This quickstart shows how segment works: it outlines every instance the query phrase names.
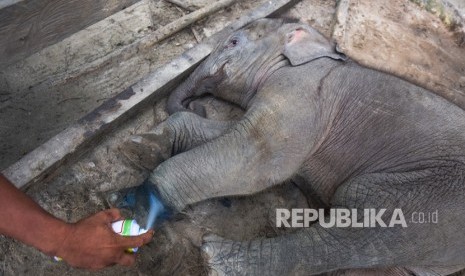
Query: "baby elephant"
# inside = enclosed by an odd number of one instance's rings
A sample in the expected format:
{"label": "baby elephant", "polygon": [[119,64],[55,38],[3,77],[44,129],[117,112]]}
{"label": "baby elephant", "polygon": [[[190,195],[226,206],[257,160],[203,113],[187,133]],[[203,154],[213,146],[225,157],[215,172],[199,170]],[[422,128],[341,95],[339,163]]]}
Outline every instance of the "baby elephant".
{"label": "baby elephant", "polygon": [[[465,263],[465,111],[433,93],[396,77],[359,66],[337,51],[331,42],[308,25],[277,19],[264,19],[255,22],[236,32],[218,45],[212,53],[170,96],[167,106],[170,117],[151,132],[133,137],[128,144],[141,165],[153,170],[149,179],[155,185],[163,200],[175,210],[180,211],[190,204],[216,197],[253,194],[292,178],[307,195],[317,195],[326,208],[343,208],[357,212],[359,226],[329,227],[316,223],[279,237],[244,241],[231,241],[216,237],[206,237],[202,248],[211,273],[230,275],[308,275],[349,268],[413,267],[454,269]],[[215,121],[197,115],[203,111],[191,102],[207,93],[241,107],[246,113],[239,121]],[[434,214],[438,220],[420,224],[415,214]],[[381,216],[387,227],[381,227],[381,223],[359,225],[366,220],[377,222]],[[332,212],[326,212],[326,222]],[[392,217],[398,222],[389,224]],[[160,158],[166,160],[159,165]]]}

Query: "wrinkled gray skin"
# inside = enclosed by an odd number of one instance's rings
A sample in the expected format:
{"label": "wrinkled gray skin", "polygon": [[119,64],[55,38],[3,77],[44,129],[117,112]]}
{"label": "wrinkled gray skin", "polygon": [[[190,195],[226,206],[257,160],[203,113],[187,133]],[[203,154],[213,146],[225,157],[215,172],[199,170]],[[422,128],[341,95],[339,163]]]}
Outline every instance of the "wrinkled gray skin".
{"label": "wrinkled gray skin", "polygon": [[[245,241],[229,241],[216,236],[205,237],[202,249],[212,274],[241,275],[307,275],[348,268],[455,266],[465,264],[465,187],[465,112],[454,105],[426,90],[393,76],[363,67],[345,59],[326,38],[307,25],[264,19],[253,23],[220,43],[213,53],[171,95],[168,102],[169,118],[150,133],[134,137],[128,144],[139,164],[152,171],[150,178],[166,202],[179,212],[190,204],[214,197],[254,194],[292,177],[307,194],[316,194],[327,207],[388,209],[382,219],[388,222],[393,208],[402,208],[409,227],[379,228],[324,228],[316,224],[287,235],[274,238]],[[191,100],[206,93],[238,105],[247,112],[238,122],[223,122],[206,119],[188,109]],[[437,210],[439,217],[439,224],[409,224],[412,211],[432,212]],[[199,113],[203,110],[190,106]]]}

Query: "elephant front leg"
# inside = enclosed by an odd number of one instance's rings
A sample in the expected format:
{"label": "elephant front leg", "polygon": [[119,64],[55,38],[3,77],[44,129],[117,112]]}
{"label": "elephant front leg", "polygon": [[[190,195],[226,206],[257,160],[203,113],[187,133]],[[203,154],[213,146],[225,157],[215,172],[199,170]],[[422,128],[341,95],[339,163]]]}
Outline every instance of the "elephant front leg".
{"label": "elephant front leg", "polygon": [[201,144],[209,141],[223,134],[234,123],[225,121],[218,121],[206,119],[190,112],[179,112],[172,115],[166,120],[161,123],[150,132],[131,136],[119,149],[135,166],[151,171],[158,165],[173,155],[186,151]]}
{"label": "elephant front leg", "polygon": [[[239,195],[249,195],[260,191],[289,179],[296,172],[307,157],[317,140],[318,132],[308,131],[301,133],[301,129],[313,120],[310,115],[297,113],[284,113],[280,109],[285,109],[290,104],[282,101],[278,104],[265,102],[250,108],[241,120],[218,137],[180,154],[174,156],[162,163],[152,172],[149,179],[158,189],[160,195],[167,204],[179,211],[191,204],[215,197]],[[298,141],[291,143],[289,137],[299,137]]]}

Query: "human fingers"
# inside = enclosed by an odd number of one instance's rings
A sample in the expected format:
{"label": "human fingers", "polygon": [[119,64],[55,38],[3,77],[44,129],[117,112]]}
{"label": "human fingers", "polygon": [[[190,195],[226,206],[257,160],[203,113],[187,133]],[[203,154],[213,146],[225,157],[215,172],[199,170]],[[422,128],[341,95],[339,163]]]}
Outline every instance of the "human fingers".
{"label": "human fingers", "polygon": [[134,265],[134,264],[136,260],[136,254],[133,254],[123,253],[117,263],[120,265],[125,266],[130,266]]}
{"label": "human fingers", "polygon": [[126,248],[131,248],[140,247],[145,244],[149,243],[152,239],[154,232],[153,230],[150,230],[146,233],[142,234],[138,236],[119,236],[118,238],[118,242],[121,247]]}
{"label": "human fingers", "polygon": [[99,213],[103,214],[102,215],[102,219],[103,219],[105,223],[111,223],[122,219],[122,216],[118,208],[112,208],[110,209],[105,210]]}

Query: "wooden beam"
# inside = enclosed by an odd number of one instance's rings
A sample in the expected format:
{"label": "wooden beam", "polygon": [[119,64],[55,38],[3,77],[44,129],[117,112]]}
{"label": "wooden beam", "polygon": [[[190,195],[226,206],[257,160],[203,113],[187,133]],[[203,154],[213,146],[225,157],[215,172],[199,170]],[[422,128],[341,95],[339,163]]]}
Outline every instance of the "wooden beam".
{"label": "wooden beam", "polygon": [[196,10],[196,9],[190,6],[186,5],[183,1],[179,0],[165,0],[165,1],[182,8],[182,9],[192,12]]}
{"label": "wooden beam", "polygon": [[140,0],[25,0],[21,1],[15,0],[10,0],[5,2],[0,10],[0,68],[3,68],[32,54],[47,46],[55,43],[78,31],[139,1]]}
{"label": "wooden beam", "polygon": [[24,1],[22,0],[0,0],[0,9],[5,8],[5,7],[10,6],[19,2]]}
{"label": "wooden beam", "polygon": [[59,75],[54,79],[54,83],[66,82],[72,79],[76,79],[83,75],[100,70],[107,70],[116,64],[119,64],[122,60],[126,60],[142,51],[145,51],[151,48],[156,44],[182,30],[195,22],[231,5],[239,0],[219,0],[214,3],[205,7],[183,16],[158,29],[133,43],[120,48],[111,53],[91,62],[86,65],[68,73],[64,77]]}
{"label": "wooden beam", "polygon": [[121,122],[133,115],[135,111],[147,104],[167,95],[167,88],[171,87],[176,84],[191,71],[206,57],[210,54],[217,39],[240,28],[257,19],[277,14],[298,2],[300,0],[273,0],[267,2],[228,26],[202,43],[197,45],[172,61],[156,70],[137,83],[128,88],[116,96],[108,100],[99,107],[39,147],[5,170],[2,173],[19,188],[24,188],[55,173],[58,168],[67,162],[71,162],[82,154],[106,132],[118,127]]}

